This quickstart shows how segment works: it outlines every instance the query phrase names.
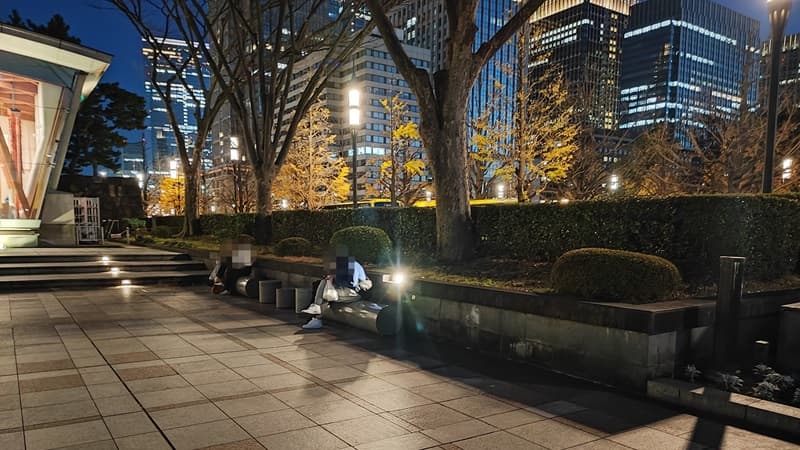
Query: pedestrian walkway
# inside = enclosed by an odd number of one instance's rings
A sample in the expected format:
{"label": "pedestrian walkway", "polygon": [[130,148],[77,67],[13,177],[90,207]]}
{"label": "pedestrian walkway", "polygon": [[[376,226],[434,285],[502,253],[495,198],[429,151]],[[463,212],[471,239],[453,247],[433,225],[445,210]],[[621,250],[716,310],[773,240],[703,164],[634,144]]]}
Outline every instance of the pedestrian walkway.
{"label": "pedestrian walkway", "polygon": [[504,377],[502,365],[454,362],[451,355],[401,350],[396,341],[333,325],[317,332],[301,332],[294,315],[266,313],[257,305],[229,297],[215,297],[198,287],[127,287],[0,294],[0,450],[64,448],[85,449],[314,449],[557,449],[800,448],[793,444],[728,425],[694,417],[645,400],[634,399],[561,376],[522,367]]}

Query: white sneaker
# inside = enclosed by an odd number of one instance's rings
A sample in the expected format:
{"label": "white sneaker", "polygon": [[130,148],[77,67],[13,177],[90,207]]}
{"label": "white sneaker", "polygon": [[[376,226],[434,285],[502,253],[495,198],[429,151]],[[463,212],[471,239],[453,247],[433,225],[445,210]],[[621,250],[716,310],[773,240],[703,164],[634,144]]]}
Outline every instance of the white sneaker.
{"label": "white sneaker", "polygon": [[308,323],[302,326],[303,329],[318,329],[322,328],[322,322],[321,320],[316,318],[312,318]]}
{"label": "white sneaker", "polygon": [[321,309],[320,305],[313,303],[307,308],[301,311],[303,313],[313,315],[317,315],[321,314]]}

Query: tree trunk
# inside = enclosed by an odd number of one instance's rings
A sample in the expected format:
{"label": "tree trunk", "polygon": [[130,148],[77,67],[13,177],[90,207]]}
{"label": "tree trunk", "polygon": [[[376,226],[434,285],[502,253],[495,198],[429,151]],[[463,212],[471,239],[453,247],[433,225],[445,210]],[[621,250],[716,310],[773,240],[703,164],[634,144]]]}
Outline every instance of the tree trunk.
{"label": "tree trunk", "polygon": [[199,234],[199,220],[197,211],[198,207],[197,182],[197,169],[186,171],[184,182],[184,220],[182,236],[195,236]]}
{"label": "tree trunk", "polygon": [[425,142],[427,149],[437,149],[430,152],[434,178],[434,184],[437,197],[436,217],[437,237],[437,250],[440,259],[447,262],[460,262],[474,257],[474,236],[469,205],[468,192],[469,178],[465,176],[467,168],[467,147],[466,102],[446,101],[443,110],[443,127],[439,129],[430,129],[430,123],[421,123],[420,132],[426,136]]}
{"label": "tree trunk", "polygon": [[264,167],[260,167],[254,170],[256,190],[256,212],[254,230],[256,243],[263,245],[271,243],[272,239],[272,225],[271,221],[272,207],[272,185],[274,178],[273,171]]}

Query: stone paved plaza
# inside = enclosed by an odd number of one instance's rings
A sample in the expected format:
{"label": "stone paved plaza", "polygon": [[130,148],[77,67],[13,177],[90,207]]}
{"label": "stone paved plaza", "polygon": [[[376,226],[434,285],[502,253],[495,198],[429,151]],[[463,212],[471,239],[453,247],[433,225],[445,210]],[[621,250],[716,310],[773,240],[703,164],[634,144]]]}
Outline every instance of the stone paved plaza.
{"label": "stone paved plaza", "polygon": [[476,358],[471,362],[433,345],[423,345],[421,352],[398,349],[396,341],[333,325],[316,332],[301,332],[294,314],[259,311],[257,305],[229,297],[213,297],[202,287],[135,287],[0,294],[0,449],[179,449],[202,448],[231,449],[491,449],[557,449],[800,448],[792,443],[673,410],[656,403],[627,396],[547,372],[519,366],[514,370]]}

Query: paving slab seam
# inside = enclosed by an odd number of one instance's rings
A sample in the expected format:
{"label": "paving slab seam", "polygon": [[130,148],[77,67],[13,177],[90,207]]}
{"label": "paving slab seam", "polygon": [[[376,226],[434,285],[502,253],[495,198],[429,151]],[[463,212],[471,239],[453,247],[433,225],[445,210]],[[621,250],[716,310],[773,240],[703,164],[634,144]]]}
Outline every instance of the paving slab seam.
{"label": "paving slab seam", "polygon": [[[162,437],[172,449],[176,449],[162,429],[158,425],[146,408],[145,409],[138,397],[133,393],[127,383],[123,382],[122,383],[128,393],[134,400],[148,418],[153,426],[158,430]],[[122,380],[116,368],[110,364],[105,355],[100,350],[92,339],[88,335],[81,324],[77,322],[74,322],[89,341],[109,368],[114,372],[118,379]],[[105,427],[105,421],[103,421],[104,425]],[[109,435],[111,434],[109,430]]]}

